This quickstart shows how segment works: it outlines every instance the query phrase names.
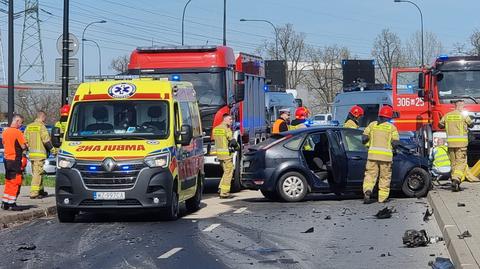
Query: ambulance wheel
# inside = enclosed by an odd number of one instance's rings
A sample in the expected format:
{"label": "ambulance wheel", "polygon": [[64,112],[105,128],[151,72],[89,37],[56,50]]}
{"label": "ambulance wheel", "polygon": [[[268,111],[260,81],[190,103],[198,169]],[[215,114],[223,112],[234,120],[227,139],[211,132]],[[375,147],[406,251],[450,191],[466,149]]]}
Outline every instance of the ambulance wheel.
{"label": "ambulance wheel", "polygon": [[179,199],[178,195],[176,191],[172,191],[172,195],[171,196],[170,201],[168,201],[167,206],[164,210],[164,211],[162,216],[164,220],[170,221],[174,221],[178,219],[179,213]]}
{"label": "ambulance wheel", "polygon": [[203,188],[204,184],[203,183],[203,177],[202,175],[198,175],[197,178],[197,186],[195,194],[193,197],[187,200],[186,200],[185,204],[188,211],[193,212],[194,212],[200,209],[201,201],[202,200]]}
{"label": "ambulance wheel", "polygon": [[241,151],[238,151],[235,158],[235,166],[234,175],[231,184],[231,192],[234,193],[238,192],[242,190],[241,179]]}
{"label": "ambulance wheel", "polygon": [[414,198],[415,197],[422,197],[426,196],[430,188],[431,184],[431,178],[429,173],[425,170],[421,168],[417,167],[411,170],[408,174],[403,183],[402,188],[403,193],[408,197]]}
{"label": "ambulance wheel", "polygon": [[60,223],[71,223],[75,221],[75,217],[77,212],[74,210],[61,208],[57,207],[57,216]]}

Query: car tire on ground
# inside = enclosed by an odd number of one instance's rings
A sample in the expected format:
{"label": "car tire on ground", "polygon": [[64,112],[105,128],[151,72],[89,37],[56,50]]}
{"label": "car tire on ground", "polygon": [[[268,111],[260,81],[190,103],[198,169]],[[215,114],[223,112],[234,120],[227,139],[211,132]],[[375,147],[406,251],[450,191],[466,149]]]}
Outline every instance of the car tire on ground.
{"label": "car tire on ground", "polygon": [[279,199],[279,197],[276,191],[271,191],[261,190],[262,195],[266,198],[270,200],[275,201]]}
{"label": "car tire on ground", "polygon": [[[172,193],[171,197],[167,204],[167,206],[163,211],[162,218],[165,220],[170,221],[174,221],[178,219],[179,213],[179,206],[180,208],[178,193],[174,190]],[[173,185],[176,186],[176,184]]]}
{"label": "car tire on ground", "polygon": [[297,172],[288,172],[283,175],[279,178],[277,185],[277,192],[281,199],[287,202],[297,202],[303,200],[306,195],[308,191],[308,184],[305,178],[301,173]]}
{"label": "car tire on ground", "polygon": [[71,223],[75,221],[75,217],[77,212],[74,210],[61,208],[57,207],[57,216],[60,223]]}
{"label": "car tire on ground", "polygon": [[187,200],[186,199],[185,205],[188,211],[193,212],[194,212],[200,209],[201,202],[202,198],[204,182],[203,184],[203,177],[202,175],[198,175],[197,178],[197,186],[195,194],[193,197]]}
{"label": "car tire on ground", "polygon": [[430,188],[431,184],[431,177],[429,173],[424,169],[419,167],[415,167],[409,172],[404,181],[402,186],[402,190],[404,194],[408,197],[425,197],[428,192]]}

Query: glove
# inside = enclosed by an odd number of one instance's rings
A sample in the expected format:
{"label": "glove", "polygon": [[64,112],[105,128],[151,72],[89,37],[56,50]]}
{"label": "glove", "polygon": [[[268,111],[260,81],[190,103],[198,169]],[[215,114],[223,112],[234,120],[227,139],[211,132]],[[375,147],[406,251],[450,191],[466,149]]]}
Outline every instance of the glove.
{"label": "glove", "polygon": [[50,154],[54,155],[55,157],[58,153],[58,148],[53,148],[50,150]]}
{"label": "glove", "polygon": [[232,152],[240,150],[240,146],[239,145],[235,139],[233,139],[229,141],[229,145],[228,145],[231,151],[232,149],[234,150],[230,152]]}
{"label": "glove", "polygon": [[27,165],[28,161],[29,160],[25,157],[27,156],[23,156],[21,160],[21,170],[24,171]]}

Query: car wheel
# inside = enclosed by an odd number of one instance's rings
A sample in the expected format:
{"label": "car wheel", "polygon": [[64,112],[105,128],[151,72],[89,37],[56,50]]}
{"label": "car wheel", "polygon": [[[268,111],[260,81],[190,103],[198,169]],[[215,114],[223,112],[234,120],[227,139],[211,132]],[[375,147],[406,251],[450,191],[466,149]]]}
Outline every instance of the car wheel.
{"label": "car wheel", "polygon": [[164,220],[171,221],[177,220],[179,215],[179,201],[178,194],[174,191],[173,190],[169,203],[167,204],[167,208],[164,210],[163,217]]}
{"label": "car wheel", "polygon": [[240,151],[236,153],[235,160],[235,168],[233,178],[231,184],[231,192],[234,193],[238,192],[242,190],[241,177],[241,151]]}
{"label": "car wheel", "polygon": [[74,210],[61,208],[57,207],[57,216],[60,223],[71,223],[75,221],[75,217],[77,212]]}
{"label": "car wheel", "polygon": [[428,172],[422,168],[416,167],[411,170],[408,174],[403,183],[402,188],[403,193],[408,197],[421,197],[425,196],[430,188],[431,182],[431,178]]}
{"label": "car wheel", "polygon": [[201,199],[202,201],[203,187],[203,178],[200,174],[198,177],[197,175],[197,186],[195,194],[195,196],[187,200],[186,199],[185,205],[188,211],[193,212],[194,212],[200,209]]}
{"label": "car wheel", "polygon": [[278,182],[277,189],[278,194],[284,201],[291,202],[297,202],[302,200],[306,196],[308,187],[307,182],[304,176],[297,172],[288,172],[282,176]]}
{"label": "car wheel", "polygon": [[270,200],[276,201],[279,198],[277,193],[275,191],[271,191],[261,190],[262,195],[266,198]]}

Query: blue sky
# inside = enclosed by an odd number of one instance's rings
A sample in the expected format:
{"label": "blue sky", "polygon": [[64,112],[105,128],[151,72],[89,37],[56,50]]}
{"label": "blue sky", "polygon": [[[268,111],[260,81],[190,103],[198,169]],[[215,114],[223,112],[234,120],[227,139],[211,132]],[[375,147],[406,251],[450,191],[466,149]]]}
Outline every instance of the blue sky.
{"label": "blue sky", "polygon": [[[336,44],[349,47],[353,54],[361,58],[370,58],[371,46],[376,35],[384,28],[389,28],[405,40],[420,27],[418,11],[411,5],[406,3],[395,3],[391,0],[298,0],[294,1],[280,0],[228,0],[228,43],[237,51],[252,52],[266,40],[273,40],[273,30],[268,24],[249,22],[240,22],[240,18],[257,19],[267,19],[277,25],[292,23],[297,31],[306,33],[308,43],[315,46],[322,46]],[[102,48],[102,73],[113,74],[109,67],[112,58],[129,53],[137,46],[179,44],[181,40],[181,13],[186,0],[70,0],[71,21],[69,30],[80,39],[84,26],[91,21],[106,19],[108,23],[91,26],[87,31],[86,38],[96,40]],[[431,31],[438,34],[448,54],[454,42],[466,42],[472,30],[480,26],[478,11],[480,7],[480,1],[476,0],[446,1],[418,0],[416,2],[423,10],[426,31]],[[223,0],[192,0],[186,12],[186,44],[220,44],[222,39]],[[41,30],[46,70],[47,81],[54,81],[54,59],[60,57],[55,48],[56,40],[62,32],[62,16],[63,0],[40,0],[40,7],[54,15],[41,12]],[[98,74],[97,48],[89,44],[85,48],[86,62],[86,75]],[[3,14],[0,18],[0,28],[6,61],[7,33],[7,17]],[[16,42],[16,57],[19,55],[23,17],[15,22]],[[16,0],[15,11],[23,10],[23,1]],[[80,58],[80,52],[75,56]],[[18,62],[15,66],[17,72]]]}

